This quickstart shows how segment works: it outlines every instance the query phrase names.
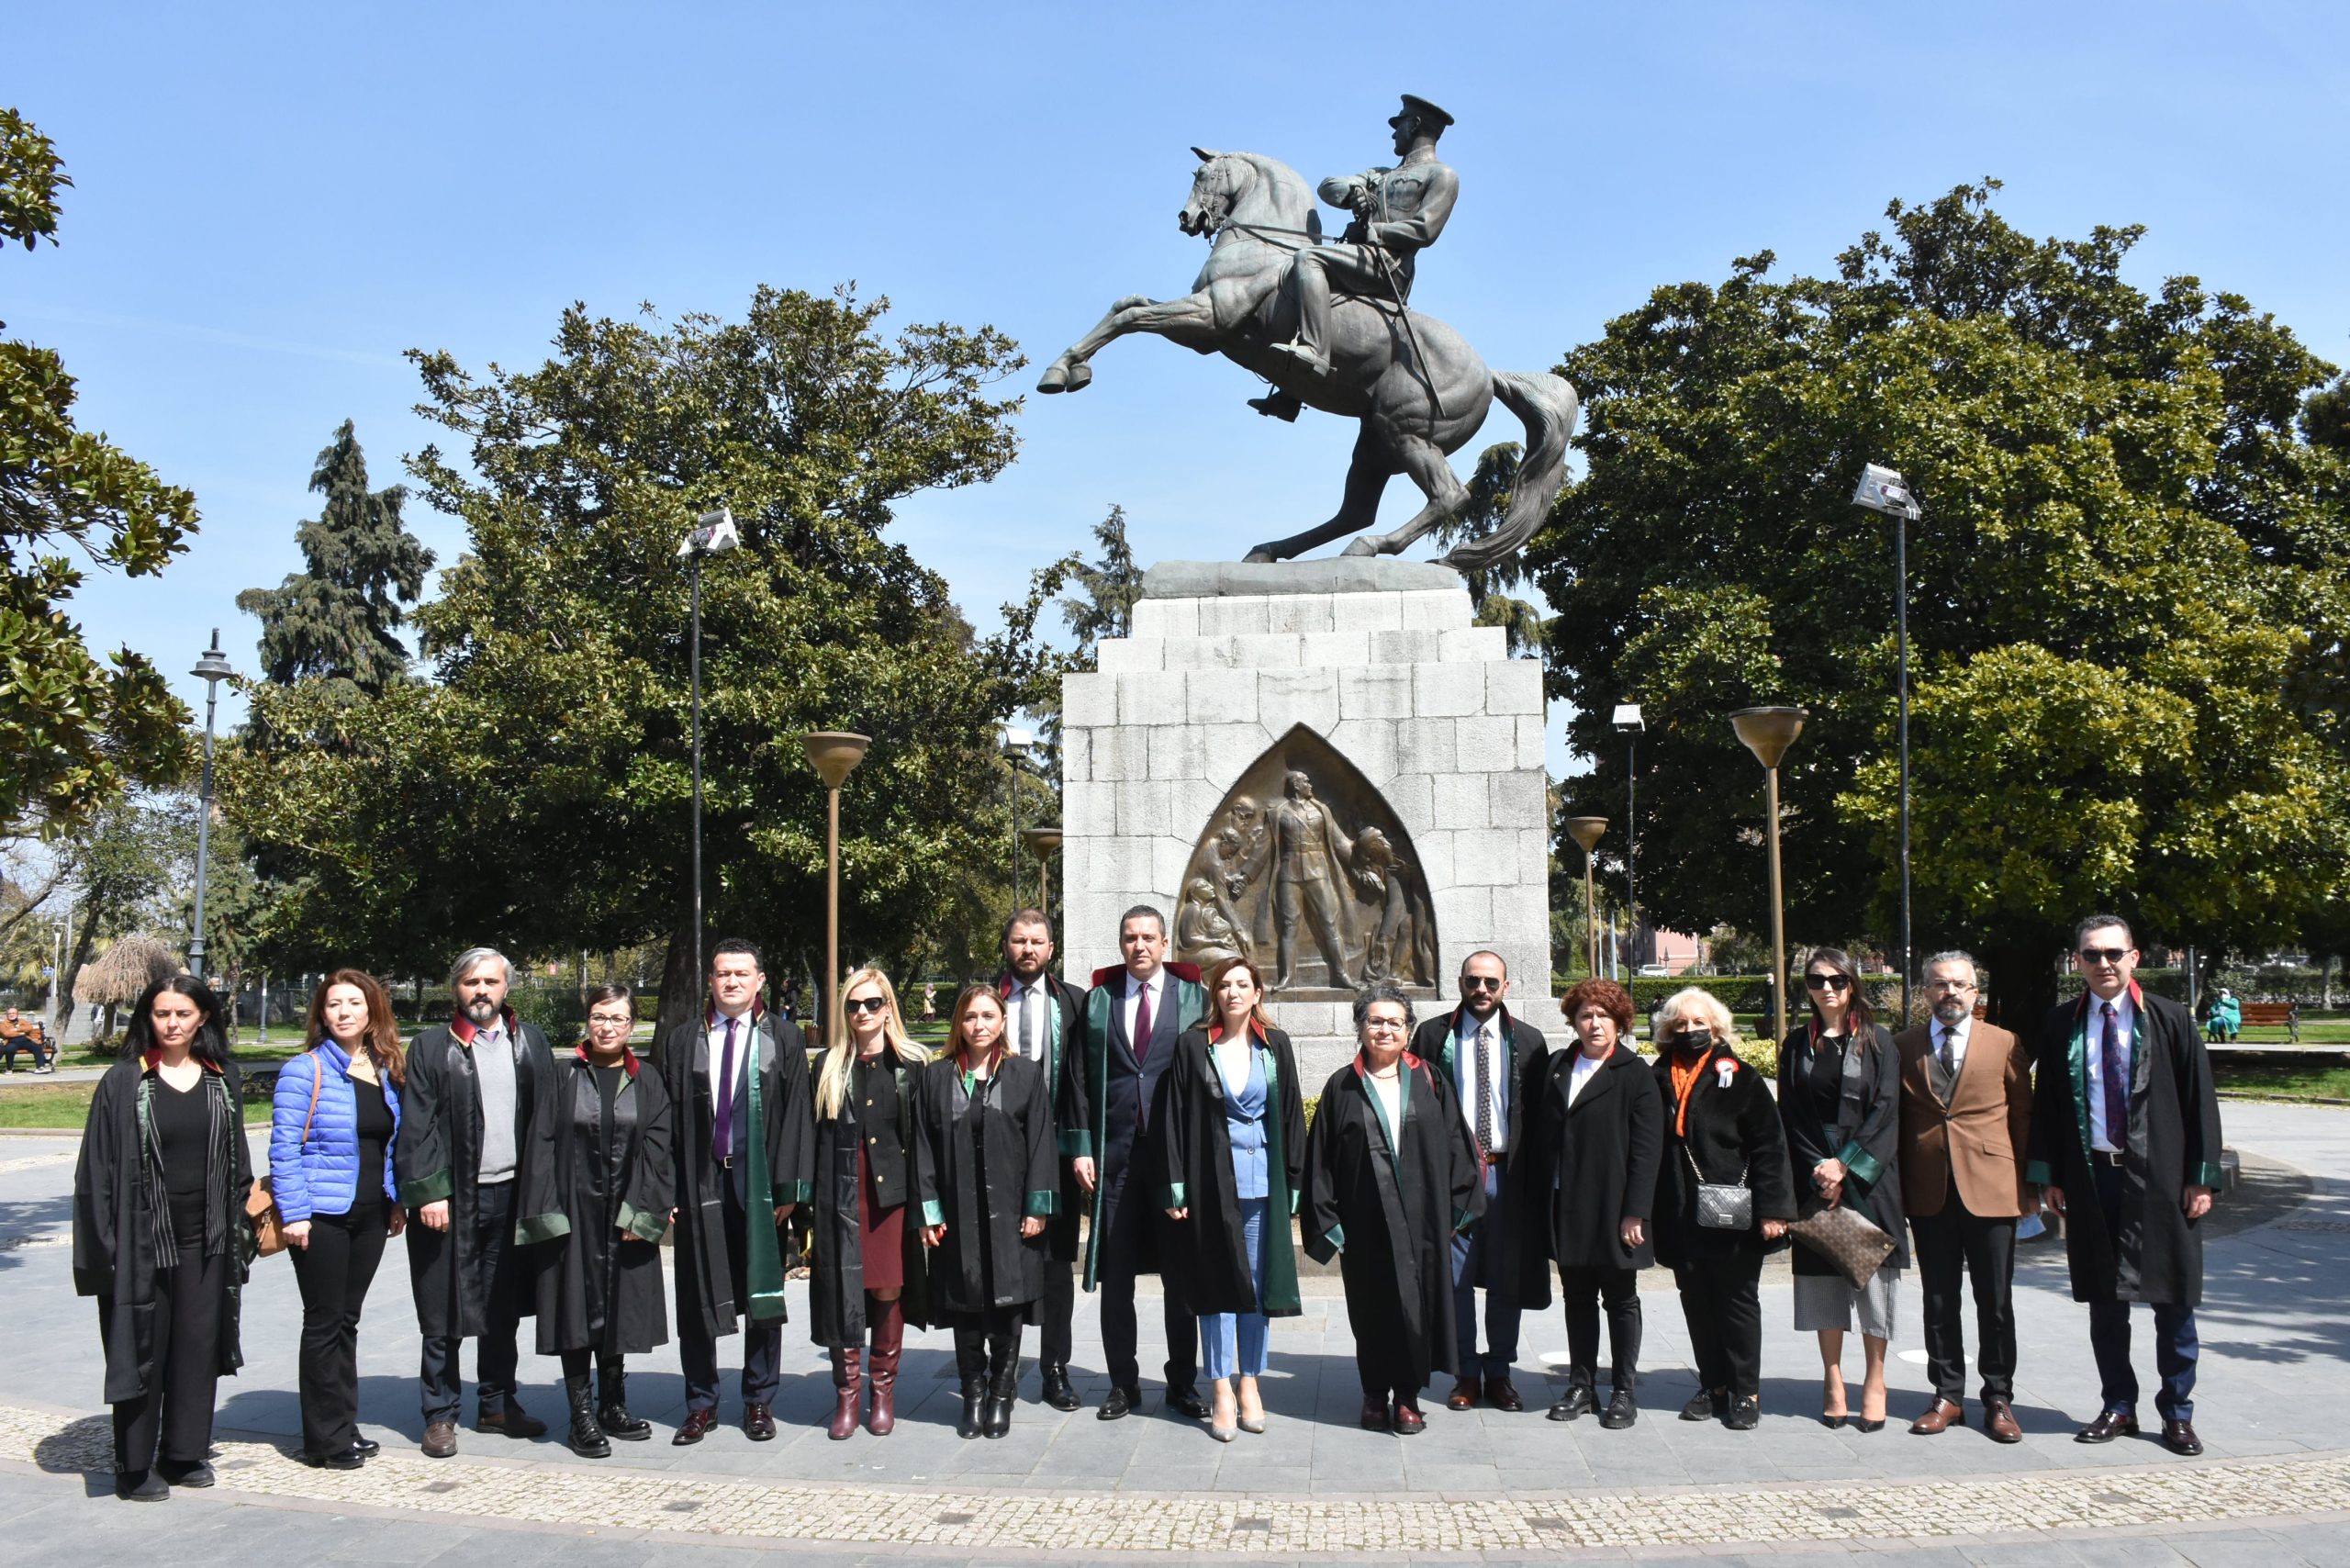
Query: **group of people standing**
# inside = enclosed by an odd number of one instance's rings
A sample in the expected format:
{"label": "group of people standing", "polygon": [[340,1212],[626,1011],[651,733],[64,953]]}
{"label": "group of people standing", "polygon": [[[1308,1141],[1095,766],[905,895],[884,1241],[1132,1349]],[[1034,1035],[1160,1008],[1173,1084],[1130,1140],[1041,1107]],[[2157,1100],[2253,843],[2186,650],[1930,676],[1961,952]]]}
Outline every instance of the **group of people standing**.
{"label": "group of people standing", "polygon": [[[471,949],[452,969],[453,1016],[402,1046],[383,986],[353,969],[330,974],[311,999],[305,1051],[277,1075],[265,1187],[254,1187],[218,1000],[198,978],[160,980],[135,1005],[122,1058],[97,1086],[77,1173],[73,1232],[76,1288],[99,1300],[119,1495],[145,1500],[206,1484],[217,1377],[236,1371],[253,1215],[273,1204],[304,1303],[298,1367],[305,1462],[353,1469],[378,1448],[356,1428],[360,1311],[389,1238],[404,1234],[418,1323],[424,1454],[456,1451],[463,1340],[477,1340],[475,1430],[522,1439],[547,1431],[517,1396],[520,1323],[563,1368],[572,1449],[592,1458],[653,1432],[628,1406],[625,1360],[666,1343],[673,1295],[688,1402],[673,1444],[699,1443],[718,1423],[721,1338],[742,1334],[741,1428],[753,1441],[774,1438],[787,1271],[808,1237],[810,1332],[833,1362],[832,1439],[891,1432],[906,1327],[951,1327],[966,1439],[1009,1432],[1025,1327],[1038,1327],[1042,1401],[1079,1408],[1069,1368],[1077,1284],[1099,1294],[1110,1421],[1139,1407],[1137,1279],[1161,1275],[1167,1407],[1205,1422],[1219,1442],[1264,1430],[1269,1320],[1302,1310],[1292,1219],[1308,1257],[1339,1266],[1369,1428],[1416,1434],[1431,1377],[1452,1372],[1449,1407],[1524,1408],[1511,1378],[1524,1311],[1563,1303],[1571,1364],[1550,1419],[1635,1423],[1643,1268],[1673,1269],[1699,1374],[1683,1419],[1758,1424],[1761,1262],[1797,1221],[1848,1205],[1894,1238],[1881,1268],[1857,1286],[1807,1252],[1796,1259],[1796,1327],[1819,1335],[1825,1422],[1881,1428],[1896,1283],[1913,1252],[1923,1275],[1934,1403],[1909,1429],[1935,1434],[1964,1419],[1961,1281],[1973,1275],[1986,1432],[2014,1441],[2013,1230],[2039,1188],[2067,1224],[2075,1295],[2088,1302],[2104,1403],[2084,1442],[2136,1430],[2129,1303],[2154,1303],[2165,1441],[2199,1452],[2191,1424],[2200,1221],[2216,1185],[2220,1131],[2208,1066],[2185,1011],[2138,991],[2127,926],[2106,916],[2084,923],[2076,946],[2089,991],[2045,1023],[2037,1069],[2017,1037],[1975,1019],[1973,961],[1951,952],[1926,966],[1933,1023],[1894,1037],[1873,1020],[1852,960],[1823,948],[1804,966],[1810,1019],[1780,1044],[1777,1095],[1739,1055],[1732,1017],[1703,989],[1682,990],[1656,1014],[1654,1062],[1636,1054],[1630,994],[1592,979],[1562,999],[1576,1040],[1561,1053],[1507,1009],[1507,969],[1489,951],[1463,961],[1457,1006],[1422,1022],[1401,987],[1376,981],[1354,1000],[1357,1054],[1310,1097],[1252,961],[1231,958],[1205,976],[1169,961],[1162,913],[1138,906],[1121,921],[1120,958],[1083,991],[1054,976],[1047,917],[1022,910],[1002,933],[1003,972],[955,996],[943,1049],[916,1042],[882,971],[850,974],[822,1050],[764,1008],[760,955],[738,939],[712,950],[709,1010],[643,1061],[629,1047],[636,1002],[620,984],[591,991],[584,1038],[562,1056],[505,1004],[512,967],[493,948]],[[1842,1383],[1842,1340],[1857,1317],[1865,1350],[1859,1410]],[[665,1287],[658,1244],[674,1238],[674,1290]],[[1609,1358],[1607,1399],[1597,1391],[1603,1319]]]}

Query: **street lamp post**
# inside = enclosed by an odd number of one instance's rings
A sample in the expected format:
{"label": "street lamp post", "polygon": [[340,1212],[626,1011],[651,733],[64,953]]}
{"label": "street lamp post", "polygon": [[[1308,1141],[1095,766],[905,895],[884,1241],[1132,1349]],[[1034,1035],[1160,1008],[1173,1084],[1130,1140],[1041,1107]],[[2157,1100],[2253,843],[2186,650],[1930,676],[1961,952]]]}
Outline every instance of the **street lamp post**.
{"label": "street lamp post", "polygon": [[198,850],[189,956],[190,974],[200,979],[205,973],[205,896],[208,868],[208,831],[213,801],[214,771],[213,765],[215,720],[218,682],[234,675],[219,645],[218,628],[212,630],[210,644],[190,673],[207,680],[207,690],[199,800]]}
{"label": "street lamp post", "polygon": [[823,976],[822,1028],[828,1033],[835,1014],[840,974],[838,958],[838,910],[840,793],[847,775],[858,765],[871,743],[868,736],[847,732],[812,732],[802,736],[802,744],[809,760],[827,790],[827,857],[825,971]]}
{"label": "street lamp post", "polygon": [[1020,849],[1023,835],[1019,822],[1019,785],[1022,761],[1035,743],[1033,734],[1005,722],[1002,725],[1003,752],[1009,766],[1009,814],[1011,825],[1012,901],[1015,908],[1019,903],[1023,880]]}
{"label": "street lamp post", "polygon": [[1047,824],[1026,829],[1023,836],[1037,863],[1038,878],[1038,899],[1036,907],[1049,917],[1048,857],[1058,849],[1063,840],[1062,831],[1058,824]]}
{"label": "street lamp post", "polygon": [[1878,465],[1867,464],[1853,498],[1854,504],[1892,517],[1896,521],[1895,557],[1897,660],[1899,927],[1898,939],[1901,954],[1901,1018],[1904,1028],[1909,1022],[1912,969],[1910,799],[1907,632],[1906,525],[1922,517],[1921,510],[1902,475]]}
{"label": "street lamp post", "polygon": [[691,876],[693,887],[693,939],[695,987],[704,984],[703,945],[705,933],[702,853],[702,746],[700,661],[702,561],[708,556],[730,552],[741,546],[740,533],[729,508],[699,514],[695,528],[688,532],[677,554],[689,562],[691,623],[689,663],[691,692]]}
{"label": "street lamp post", "polygon": [[1637,848],[1637,746],[1639,737],[1645,728],[1641,707],[1638,703],[1624,702],[1616,706],[1612,718],[1613,728],[1628,736],[1627,790],[1628,793],[1626,925],[1628,944],[1636,944],[1639,926],[1636,874]]}
{"label": "street lamp post", "polygon": [[1594,979],[1600,975],[1600,942],[1596,921],[1594,863],[1595,848],[1606,827],[1606,818],[1593,816],[1578,816],[1565,819],[1563,825],[1571,837],[1584,850],[1585,857],[1586,924],[1587,941],[1587,971]]}
{"label": "street lamp post", "polygon": [[1730,715],[1735,733],[1766,770],[1766,826],[1774,969],[1772,988],[1774,1040],[1784,1040],[1787,1030],[1786,975],[1779,823],[1778,767],[1784,754],[1800,733],[1807,715],[1800,707],[1765,706],[1740,710]]}

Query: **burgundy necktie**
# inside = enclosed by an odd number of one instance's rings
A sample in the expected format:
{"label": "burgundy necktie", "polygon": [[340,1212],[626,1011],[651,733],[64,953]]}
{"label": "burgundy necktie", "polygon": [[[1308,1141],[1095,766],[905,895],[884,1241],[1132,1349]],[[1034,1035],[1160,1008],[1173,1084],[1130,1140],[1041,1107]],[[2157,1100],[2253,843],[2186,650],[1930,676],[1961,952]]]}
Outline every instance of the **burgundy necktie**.
{"label": "burgundy necktie", "polygon": [[726,1019],[721,1067],[716,1091],[715,1131],[713,1148],[714,1157],[721,1161],[731,1158],[733,1152],[734,1052],[738,1020],[731,1016]]}
{"label": "burgundy necktie", "polygon": [[1133,1047],[1138,1063],[1146,1058],[1149,1048],[1152,1031],[1151,997],[1150,988],[1146,984],[1140,990],[1135,1017]]}
{"label": "burgundy necktie", "polygon": [[2123,1068],[2116,1010],[2109,1002],[2102,1003],[2101,1071],[2106,1138],[2117,1152],[2126,1148],[2128,1116],[2128,1079]]}

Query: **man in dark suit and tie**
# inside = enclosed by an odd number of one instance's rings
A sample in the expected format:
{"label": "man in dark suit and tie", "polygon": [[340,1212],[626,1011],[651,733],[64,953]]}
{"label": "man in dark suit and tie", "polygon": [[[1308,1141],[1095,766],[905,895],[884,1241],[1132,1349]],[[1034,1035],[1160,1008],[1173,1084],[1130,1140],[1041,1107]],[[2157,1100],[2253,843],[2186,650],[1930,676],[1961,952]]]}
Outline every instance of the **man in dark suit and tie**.
{"label": "man in dark suit and tie", "polygon": [[2137,1378],[2130,1359],[2132,1303],[2153,1306],[2163,1443],[2182,1455],[2202,1452],[2191,1421],[2199,1346],[2194,1313],[2203,1283],[2199,1221],[2209,1213],[2221,1178],[2221,1133],[2214,1085],[2201,1038],[2185,1007],[2142,991],[2132,977],[2139,958],[2130,926],[2118,916],[2093,915],[2076,926],[2075,960],[2087,985],[2081,999],[2055,1009],[2042,1025],[2027,1180],[2042,1185],[2049,1206],[2063,1215],[2074,1298],[2090,1305],[2090,1338],[2101,1384],[2101,1412],[2076,1439],[2094,1444],[2137,1433]]}
{"label": "man in dark suit and tie", "polygon": [[[1005,968],[997,983],[1005,1008],[1009,1049],[1043,1066],[1054,1106],[1057,1137],[1065,1144],[1070,1132],[1085,1126],[1081,1097],[1071,1092],[1072,1082],[1082,1076],[1077,1058],[1082,1055],[1084,993],[1049,972],[1055,948],[1049,917],[1041,910],[1027,907],[1014,913],[1005,925],[1002,944]],[[1063,1155],[1059,1210],[1046,1221],[1049,1260],[1045,1270],[1045,1292],[1036,1307],[1041,1339],[1039,1356],[1042,1400],[1056,1410],[1075,1411],[1080,1404],[1069,1378],[1075,1290],[1074,1264],[1078,1257],[1080,1205],[1087,1200]]]}
{"label": "man in dark suit and tie", "polygon": [[[1504,1004],[1509,983],[1505,963],[1496,953],[1480,950],[1464,958],[1460,974],[1460,1005],[1422,1024],[1414,1036],[1412,1052],[1448,1078],[1460,1097],[1461,1114],[1482,1161],[1486,1204],[1483,1215],[1451,1242],[1459,1375],[1446,1404],[1457,1411],[1473,1407],[1481,1397],[1505,1413],[1524,1409],[1510,1372],[1518,1350],[1521,1317],[1517,1259],[1521,1225],[1511,1216],[1524,1182],[1512,1174],[1534,1169],[1512,1163],[1527,1126],[1527,1109],[1539,1095],[1550,1050],[1540,1032],[1511,1016]],[[1486,1288],[1486,1353],[1477,1352],[1476,1289]],[[1590,1408],[1586,1389],[1582,1407]]]}
{"label": "man in dark suit and tie", "polygon": [[[1085,1262],[1085,1286],[1101,1291],[1101,1326],[1111,1385],[1097,1418],[1120,1419],[1140,1403],[1135,1285],[1139,1273],[1158,1271],[1161,1226],[1169,1226],[1157,1195],[1156,1127],[1160,1087],[1181,1031],[1205,1015],[1206,994],[1192,966],[1166,964],[1167,927],[1160,911],[1139,905],[1122,917],[1119,939],[1124,966],[1098,971],[1086,1000],[1081,1081],[1071,1086],[1080,1120],[1060,1135],[1077,1182],[1090,1196],[1091,1219]],[[1162,1275],[1169,1407],[1198,1419],[1209,1413],[1197,1390],[1198,1323],[1182,1298],[1181,1281]]]}
{"label": "man in dark suit and tie", "polygon": [[2023,1178],[2032,1094],[2030,1055],[2016,1035],[1974,1017],[1979,979],[1971,955],[1953,950],[1930,956],[1922,969],[1932,1021],[1897,1035],[1901,1082],[1899,1163],[1905,1208],[1911,1228],[1923,1286],[1924,1336],[1936,1399],[1908,1429],[1930,1436],[1964,1422],[1965,1346],[1962,1321],[1961,1280],[1970,1276],[1976,1314],[1984,1430],[1998,1442],[2015,1443],[2023,1436],[2011,1410],[2017,1349],[2011,1298],[2017,1220],[2033,1204]]}

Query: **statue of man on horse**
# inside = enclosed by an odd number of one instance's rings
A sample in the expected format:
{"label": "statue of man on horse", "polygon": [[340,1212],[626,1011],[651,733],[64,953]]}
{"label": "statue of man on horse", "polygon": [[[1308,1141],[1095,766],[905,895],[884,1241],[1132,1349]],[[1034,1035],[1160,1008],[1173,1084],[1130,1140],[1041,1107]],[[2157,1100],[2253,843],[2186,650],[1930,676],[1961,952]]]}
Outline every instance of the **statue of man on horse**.
{"label": "statue of man on horse", "polygon": [[[1580,412],[1573,388],[1550,373],[1494,371],[1446,323],[1408,308],[1415,256],[1440,235],[1458,194],[1458,174],[1435,158],[1435,141],[1452,118],[1424,99],[1409,96],[1392,121],[1399,163],[1324,182],[1322,198],[1355,214],[1340,241],[1325,245],[1314,192],[1292,167],[1259,154],[1192,149],[1201,162],[1177,221],[1183,233],[1209,238],[1212,250],[1189,295],[1165,301],[1128,295],[1044,371],[1041,393],[1078,392],[1091,383],[1091,357],[1119,336],[1150,331],[1203,353],[1220,353],[1272,383],[1273,392],[1251,405],[1286,420],[1306,406],[1360,422],[1338,512],[1326,522],[1253,548],[1247,560],[1281,561],[1353,532],[1347,554],[1396,554],[1460,510],[1469,494],[1447,459],[1476,435],[1496,398],[1519,418],[1527,434],[1505,518],[1490,534],[1457,545],[1444,560],[1466,570],[1489,566],[1515,554],[1542,522],[1563,481],[1566,449]],[[1370,535],[1386,483],[1398,473],[1407,476],[1425,496],[1425,505],[1400,528]]]}

